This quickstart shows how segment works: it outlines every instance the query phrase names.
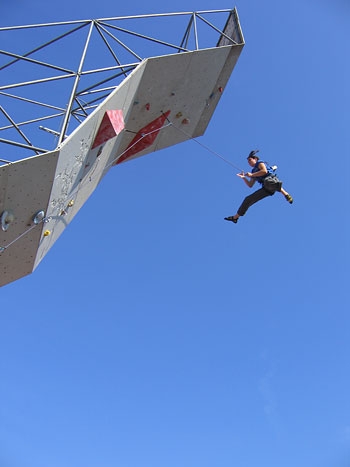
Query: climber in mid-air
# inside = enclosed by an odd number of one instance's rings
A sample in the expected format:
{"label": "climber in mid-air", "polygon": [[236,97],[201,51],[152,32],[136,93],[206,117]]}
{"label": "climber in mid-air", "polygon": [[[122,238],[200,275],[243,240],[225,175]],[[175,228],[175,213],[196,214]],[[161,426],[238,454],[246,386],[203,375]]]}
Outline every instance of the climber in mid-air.
{"label": "climber in mid-air", "polygon": [[259,150],[254,150],[249,153],[247,160],[249,165],[253,168],[251,172],[241,173],[237,174],[246,184],[250,188],[254,185],[256,181],[262,185],[262,187],[244,199],[236,214],[232,216],[226,217],[224,219],[237,224],[239,217],[243,216],[250,207],[257,202],[268,196],[272,196],[277,191],[281,193],[291,205],[293,202],[293,198],[286,190],[282,188],[282,182],[280,181],[275,173],[275,168],[263,161],[256,155]]}

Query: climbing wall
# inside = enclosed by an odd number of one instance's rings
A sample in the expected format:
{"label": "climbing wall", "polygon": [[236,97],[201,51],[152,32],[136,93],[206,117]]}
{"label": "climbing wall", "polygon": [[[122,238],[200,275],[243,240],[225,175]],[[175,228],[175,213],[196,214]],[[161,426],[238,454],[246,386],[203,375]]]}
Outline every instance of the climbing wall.
{"label": "climbing wall", "polygon": [[32,272],[63,232],[109,170],[116,165],[147,154],[185,141],[203,134],[223,93],[243,46],[239,44],[151,58],[143,61],[61,145],[56,151],[0,167],[0,202],[2,221],[0,235],[0,286]]}

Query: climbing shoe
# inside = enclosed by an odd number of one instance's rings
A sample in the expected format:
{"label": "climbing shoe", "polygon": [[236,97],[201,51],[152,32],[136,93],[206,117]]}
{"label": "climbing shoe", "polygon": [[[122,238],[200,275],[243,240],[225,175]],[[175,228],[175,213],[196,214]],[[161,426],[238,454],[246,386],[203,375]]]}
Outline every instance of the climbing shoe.
{"label": "climbing shoe", "polygon": [[231,221],[236,224],[238,222],[238,218],[234,218],[234,216],[228,216],[230,217],[225,217],[224,220]]}
{"label": "climbing shoe", "polygon": [[285,199],[291,204],[293,203],[293,198],[292,196],[288,194],[289,195],[285,195]]}

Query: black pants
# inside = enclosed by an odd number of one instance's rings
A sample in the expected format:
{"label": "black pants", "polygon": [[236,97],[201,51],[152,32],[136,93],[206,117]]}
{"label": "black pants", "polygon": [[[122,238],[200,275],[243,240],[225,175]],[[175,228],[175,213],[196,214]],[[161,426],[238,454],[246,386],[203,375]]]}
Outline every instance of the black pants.
{"label": "black pants", "polygon": [[256,191],[250,195],[245,198],[242,203],[237,212],[239,216],[243,216],[250,207],[257,202],[265,198],[266,197],[271,196],[275,193],[267,191],[265,188],[261,188]]}

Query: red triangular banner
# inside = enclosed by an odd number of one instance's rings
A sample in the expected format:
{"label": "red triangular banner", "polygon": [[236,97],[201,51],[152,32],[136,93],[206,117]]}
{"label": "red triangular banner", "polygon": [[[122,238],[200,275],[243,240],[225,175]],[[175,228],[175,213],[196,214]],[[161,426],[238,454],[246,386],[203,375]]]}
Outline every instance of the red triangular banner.
{"label": "red triangular banner", "polygon": [[165,121],[170,113],[170,110],[151,122],[144,127],[140,129],[136,135],[130,143],[125,151],[119,158],[116,163],[117,164],[122,162],[141,151],[147,148],[153,144],[159,132],[163,126]]}
{"label": "red triangular banner", "polygon": [[124,125],[123,114],[122,110],[109,110],[105,112],[105,113],[99,128],[92,146],[92,149],[104,143],[110,139],[116,136],[124,129]]}

